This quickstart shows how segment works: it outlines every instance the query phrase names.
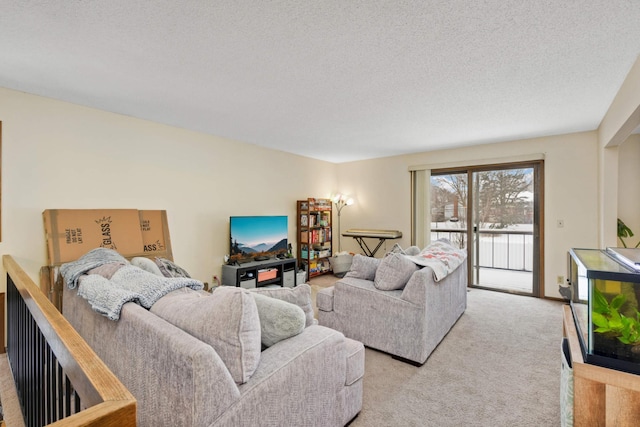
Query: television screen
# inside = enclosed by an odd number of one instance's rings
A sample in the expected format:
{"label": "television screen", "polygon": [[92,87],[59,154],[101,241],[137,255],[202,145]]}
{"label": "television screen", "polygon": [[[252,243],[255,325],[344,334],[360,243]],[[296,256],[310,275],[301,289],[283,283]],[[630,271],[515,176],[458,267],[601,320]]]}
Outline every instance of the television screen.
{"label": "television screen", "polygon": [[230,219],[230,259],[233,261],[246,261],[268,259],[280,254],[285,254],[288,249],[288,216],[232,216]]}

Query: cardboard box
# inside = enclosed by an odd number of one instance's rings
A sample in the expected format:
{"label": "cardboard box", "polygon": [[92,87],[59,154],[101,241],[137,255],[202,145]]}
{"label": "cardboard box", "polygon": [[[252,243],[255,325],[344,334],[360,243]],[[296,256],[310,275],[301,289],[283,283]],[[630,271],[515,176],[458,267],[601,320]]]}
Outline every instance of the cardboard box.
{"label": "cardboard box", "polygon": [[173,260],[168,224],[167,219],[167,215],[165,210],[139,210],[140,228],[142,235],[144,253],[146,257],[153,257],[157,256]]}
{"label": "cardboard box", "polygon": [[57,210],[44,210],[43,215],[48,258],[48,265],[41,268],[40,275],[40,287],[54,305],[61,311],[63,285],[59,270],[61,264],[76,260],[89,251],[98,247],[106,247],[116,250],[126,258],[130,259],[136,256],[144,256],[152,259],[157,256],[173,260],[166,211],[160,210],[111,209],[61,209]]}
{"label": "cardboard box", "polygon": [[77,259],[92,249],[100,247],[113,249],[124,255],[129,254],[143,253],[144,251],[138,210],[132,209],[88,209],[84,210],[66,209],[58,210],[44,210],[43,215],[47,244],[49,265],[57,265]]}
{"label": "cardboard box", "polygon": [[172,253],[167,221],[166,211],[159,210],[111,209],[56,209],[43,211],[43,215],[48,257],[48,265],[53,266],[76,260],[91,250],[100,247],[114,249],[127,258],[138,256],[144,256],[152,258],[156,256],[172,259]]}

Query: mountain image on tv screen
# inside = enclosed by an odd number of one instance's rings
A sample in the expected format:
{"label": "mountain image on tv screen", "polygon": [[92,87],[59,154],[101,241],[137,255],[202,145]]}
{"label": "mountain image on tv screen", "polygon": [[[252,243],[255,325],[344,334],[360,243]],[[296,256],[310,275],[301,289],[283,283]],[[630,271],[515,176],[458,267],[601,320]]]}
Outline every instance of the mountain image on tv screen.
{"label": "mountain image on tv screen", "polygon": [[230,218],[230,254],[232,260],[247,260],[265,258],[269,258],[277,255],[286,253],[288,249],[288,229],[287,216],[234,216]]}

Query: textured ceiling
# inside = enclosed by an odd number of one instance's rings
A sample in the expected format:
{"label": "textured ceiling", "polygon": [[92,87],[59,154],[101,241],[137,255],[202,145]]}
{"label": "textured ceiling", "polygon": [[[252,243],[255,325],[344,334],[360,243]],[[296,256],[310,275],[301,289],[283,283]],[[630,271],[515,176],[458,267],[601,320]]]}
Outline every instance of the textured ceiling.
{"label": "textured ceiling", "polygon": [[347,161],[596,129],[640,51],[640,0],[486,0],[482,1],[438,0],[285,0],[275,1],[217,0],[176,0],[43,1],[6,0],[0,1],[0,86],[334,162]]}

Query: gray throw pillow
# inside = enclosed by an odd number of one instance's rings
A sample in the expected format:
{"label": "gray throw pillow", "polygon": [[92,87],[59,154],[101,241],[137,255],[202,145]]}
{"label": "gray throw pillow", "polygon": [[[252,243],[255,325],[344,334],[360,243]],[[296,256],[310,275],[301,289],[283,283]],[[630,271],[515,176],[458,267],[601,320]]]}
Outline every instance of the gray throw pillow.
{"label": "gray throw pillow", "polygon": [[299,334],[305,329],[305,314],[301,308],[296,305],[282,300],[257,293],[251,293],[255,300],[260,320],[261,334],[261,340],[263,347],[269,347],[283,340]]}
{"label": "gray throw pillow", "polygon": [[311,289],[310,285],[305,283],[292,288],[283,287],[273,288],[269,288],[265,287],[248,289],[251,293],[257,293],[288,302],[289,303],[294,304],[301,308],[305,314],[306,319],[305,324],[307,327],[316,323],[314,316],[314,311],[311,298]]}
{"label": "gray throw pillow", "polygon": [[220,286],[211,294],[202,293],[186,288],[174,291],[159,299],[151,308],[151,312],[213,347],[224,363],[236,383],[241,384],[246,382],[256,370],[260,361],[261,345],[260,319],[254,298],[243,288]]}
{"label": "gray throw pillow", "polygon": [[346,274],[345,277],[349,277],[367,280],[374,280],[376,273],[382,259],[365,256],[360,254],[354,255],[350,269]]}
{"label": "gray throw pillow", "polygon": [[375,274],[374,285],[377,289],[386,291],[393,290],[403,289],[410,278],[419,268],[416,264],[405,256],[399,253],[389,253],[382,259],[378,268]]}
{"label": "gray throw pillow", "polygon": [[421,249],[419,247],[415,246],[411,246],[404,251],[405,255],[413,256],[418,255],[421,251]]}
{"label": "gray throw pillow", "polygon": [[182,268],[176,264],[172,261],[168,259],[160,257],[156,257],[155,262],[159,268],[162,274],[166,277],[183,277],[190,278],[191,276]]}

